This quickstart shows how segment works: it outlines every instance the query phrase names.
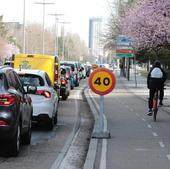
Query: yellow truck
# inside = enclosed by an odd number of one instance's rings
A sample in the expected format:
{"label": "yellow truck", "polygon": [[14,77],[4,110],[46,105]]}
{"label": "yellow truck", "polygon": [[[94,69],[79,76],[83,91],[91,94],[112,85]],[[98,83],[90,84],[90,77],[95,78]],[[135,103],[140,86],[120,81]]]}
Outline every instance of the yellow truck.
{"label": "yellow truck", "polygon": [[55,89],[57,89],[58,95],[60,92],[60,85],[61,81],[60,80],[61,76],[60,67],[60,62],[58,57],[56,56],[50,55],[32,54],[16,54],[14,57],[14,68],[17,69],[33,69],[42,70],[46,72],[48,74]]}

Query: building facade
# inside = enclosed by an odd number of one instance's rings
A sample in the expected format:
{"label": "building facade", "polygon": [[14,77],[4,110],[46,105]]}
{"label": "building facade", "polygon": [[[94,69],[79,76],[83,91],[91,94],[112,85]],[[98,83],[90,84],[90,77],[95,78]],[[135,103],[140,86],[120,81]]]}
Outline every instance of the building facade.
{"label": "building facade", "polygon": [[99,17],[93,17],[95,18],[90,18],[89,21],[89,41],[88,45],[89,49],[89,54],[90,52],[91,57],[93,57],[95,62],[98,63],[102,63],[103,53],[103,47],[101,39],[102,37],[102,31],[103,23],[103,19]]}

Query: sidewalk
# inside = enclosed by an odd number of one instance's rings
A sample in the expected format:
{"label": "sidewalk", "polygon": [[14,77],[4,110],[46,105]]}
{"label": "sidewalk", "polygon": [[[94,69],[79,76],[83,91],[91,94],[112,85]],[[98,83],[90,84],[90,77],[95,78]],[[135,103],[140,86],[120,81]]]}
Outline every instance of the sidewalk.
{"label": "sidewalk", "polygon": [[[135,83],[135,76],[133,72],[133,70],[131,70],[130,78],[129,82],[126,78],[122,77],[119,77],[118,75],[118,71],[115,72],[115,73],[117,77],[118,78],[119,78],[126,88],[132,92],[139,97],[147,101],[148,100],[149,92],[148,88],[147,87],[147,81],[146,77],[139,75],[141,74],[136,74],[136,82],[138,83]],[[163,104],[164,104],[161,108],[162,110],[167,112],[170,116],[170,87],[169,85],[165,87],[166,89],[164,91],[164,97]]]}

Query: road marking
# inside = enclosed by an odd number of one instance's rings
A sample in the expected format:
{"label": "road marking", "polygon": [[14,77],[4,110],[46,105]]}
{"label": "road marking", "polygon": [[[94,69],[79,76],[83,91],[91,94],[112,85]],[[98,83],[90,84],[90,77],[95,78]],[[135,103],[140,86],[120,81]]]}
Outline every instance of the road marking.
{"label": "road marking", "polygon": [[152,128],[153,127],[149,124],[147,124],[148,128]]}
{"label": "road marking", "polygon": [[169,161],[170,159],[170,155],[168,153],[167,157]]}
{"label": "road marking", "polygon": [[134,111],[132,108],[129,110],[133,112]]}
{"label": "road marking", "polygon": [[165,148],[165,146],[163,142],[159,142],[160,147]]}
{"label": "road marking", "polygon": [[136,116],[140,117],[141,116],[137,113],[136,112]]}
{"label": "road marking", "polygon": [[146,121],[143,117],[142,120],[146,122]]}
{"label": "road marking", "polygon": [[[73,142],[73,140],[77,132],[79,132],[78,123],[79,123],[78,118],[76,122],[75,122],[72,130],[68,137],[67,141],[62,149],[60,153],[56,158],[56,159],[53,163],[50,169],[57,169],[55,168],[59,169],[62,164],[62,161],[63,163],[65,158],[67,154],[67,152],[68,152],[72,142]],[[79,97],[81,91],[79,90],[75,95],[74,101],[75,103],[75,115],[79,114],[78,113],[79,108],[78,107],[78,101],[77,101]]]}
{"label": "road marking", "polygon": [[159,135],[155,132],[151,133],[154,135],[152,136],[156,136],[155,137]]}
{"label": "road marking", "polygon": [[106,160],[107,146],[107,139],[103,139],[102,144],[102,150],[100,162],[100,169],[106,169]]}

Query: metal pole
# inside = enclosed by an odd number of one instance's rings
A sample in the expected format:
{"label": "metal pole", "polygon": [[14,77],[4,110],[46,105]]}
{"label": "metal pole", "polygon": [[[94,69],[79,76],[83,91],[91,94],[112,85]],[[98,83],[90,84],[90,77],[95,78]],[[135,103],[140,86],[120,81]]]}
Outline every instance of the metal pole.
{"label": "metal pole", "polygon": [[103,125],[104,127],[103,122],[104,106],[104,96],[102,95],[100,95],[100,105],[99,118],[99,131],[102,132],[103,132]]}
{"label": "metal pole", "polygon": [[44,54],[44,45],[45,47],[44,43],[45,39],[44,41],[45,37],[44,35],[45,31],[45,5],[55,4],[53,3],[46,3],[45,0],[43,0],[43,3],[39,2],[33,4],[39,4],[43,5],[43,25],[42,38],[42,54]]}
{"label": "metal pole", "polygon": [[63,24],[63,37],[62,50],[62,57],[64,61],[64,21]]}
{"label": "metal pole", "polygon": [[100,95],[100,104],[99,117],[97,122],[98,124],[98,126],[95,132],[94,132],[92,137],[95,138],[110,138],[110,132],[106,130],[107,127],[105,123],[105,129],[104,126],[104,118],[105,120],[104,111],[104,96],[102,95]]}
{"label": "metal pole", "polygon": [[134,64],[135,68],[134,66],[135,79],[135,87],[137,87],[137,83],[136,72],[137,74],[136,69],[136,55],[134,53]]}
{"label": "metal pole", "polygon": [[56,18],[56,45],[55,43],[56,47],[56,54],[58,57],[59,53],[58,42],[58,18]]}
{"label": "metal pole", "polygon": [[45,25],[45,0],[43,0],[43,27],[42,40],[42,53],[44,56],[44,39]]}
{"label": "metal pole", "polygon": [[57,56],[58,56],[58,22],[59,18],[56,17],[58,16],[62,16],[65,14],[57,14],[57,12],[53,14],[50,14],[48,15],[55,16],[55,37],[54,42],[55,40],[54,44],[55,42],[54,51],[54,55]]}
{"label": "metal pole", "polygon": [[23,53],[25,53],[25,0],[24,0],[23,5]]}

